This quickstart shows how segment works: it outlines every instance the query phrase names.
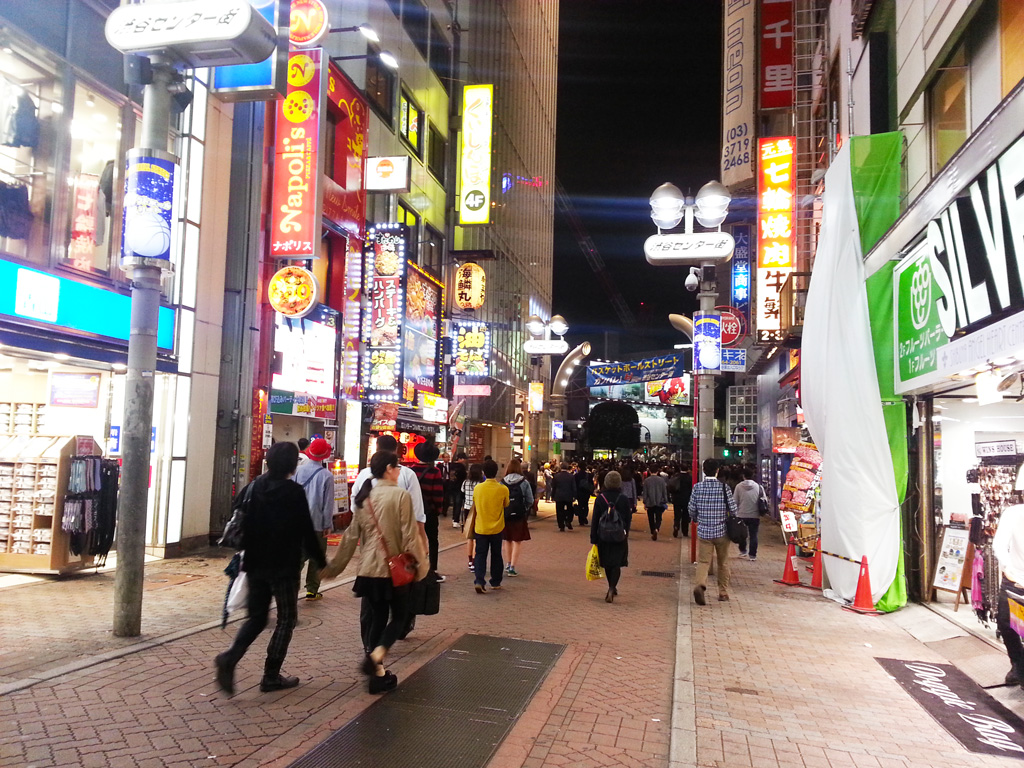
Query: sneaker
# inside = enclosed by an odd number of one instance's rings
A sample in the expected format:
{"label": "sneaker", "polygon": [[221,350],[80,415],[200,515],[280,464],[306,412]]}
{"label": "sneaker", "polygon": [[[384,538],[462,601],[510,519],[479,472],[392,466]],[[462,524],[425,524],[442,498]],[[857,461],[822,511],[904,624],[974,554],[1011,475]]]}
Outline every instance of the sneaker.
{"label": "sneaker", "polygon": [[[1003,682],[1007,685],[1017,685],[1022,684],[1022,680],[1014,668],[1012,668],[1006,675]],[[218,674],[218,680],[219,678],[219,672]]]}
{"label": "sneaker", "polygon": [[485,586],[481,584],[475,584],[474,586],[477,594],[485,594],[487,590]]}
{"label": "sneaker", "polygon": [[567,526],[568,530],[573,530],[573,526],[570,522]]}
{"label": "sneaker", "polygon": [[513,577],[515,577],[519,575],[515,568],[511,566],[509,566],[506,572],[508,576]]}
{"label": "sneaker", "polygon": [[757,560],[758,559],[754,556],[749,556],[748,559],[749,561],[753,562]]}
{"label": "sneaker", "polygon": [[747,556],[747,552],[745,550],[741,550],[738,552],[738,556],[742,557],[746,557]]}
{"label": "sneaker", "polygon": [[438,583],[444,583],[446,580],[446,576],[439,574],[435,574],[435,578]]}
{"label": "sneaker", "polygon": [[470,572],[474,571],[475,567],[474,561],[469,559],[468,564],[468,569]]}
{"label": "sneaker", "polygon": [[651,537],[652,541],[657,541],[658,533],[656,530],[651,532]]}
{"label": "sneaker", "polygon": [[693,588],[693,595],[695,602],[699,605],[706,605],[706,601],[705,594],[706,586],[699,585]]}
{"label": "sneaker", "polygon": [[460,528],[461,526],[459,522],[455,521],[453,521],[452,526],[454,528]]}
{"label": "sneaker", "polygon": [[230,663],[226,653],[222,653],[215,658],[216,676],[217,683],[221,690],[230,695],[233,695],[235,691],[234,684],[234,665]]}
{"label": "sneaker", "polygon": [[323,594],[319,592],[311,592],[307,591],[305,597],[305,601],[315,601],[323,599]]}
{"label": "sneaker", "polygon": [[491,590],[500,590],[503,588],[501,584],[497,584],[499,585],[491,585]]}
{"label": "sneaker", "polygon": [[271,677],[265,676],[261,679],[260,688],[260,692],[271,692],[296,687],[299,683],[299,677],[284,676],[279,674]]}

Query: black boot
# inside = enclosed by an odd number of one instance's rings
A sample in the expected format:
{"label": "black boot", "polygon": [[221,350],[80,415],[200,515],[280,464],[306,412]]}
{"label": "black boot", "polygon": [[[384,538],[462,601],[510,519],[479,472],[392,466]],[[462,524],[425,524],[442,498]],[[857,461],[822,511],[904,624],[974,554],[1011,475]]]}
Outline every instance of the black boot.
{"label": "black boot", "polygon": [[261,692],[271,692],[296,687],[299,683],[299,677],[285,676],[280,674],[272,675],[264,674],[260,684],[260,688]]}

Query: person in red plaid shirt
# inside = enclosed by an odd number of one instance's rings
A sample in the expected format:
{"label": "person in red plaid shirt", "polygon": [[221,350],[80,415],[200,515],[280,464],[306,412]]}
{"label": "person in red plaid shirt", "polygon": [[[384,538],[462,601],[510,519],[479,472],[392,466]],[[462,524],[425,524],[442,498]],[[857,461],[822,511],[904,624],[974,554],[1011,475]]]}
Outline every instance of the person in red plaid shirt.
{"label": "person in red plaid shirt", "polygon": [[425,530],[427,537],[431,574],[440,582],[444,582],[446,577],[437,573],[439,545],[439,517],[443,509],[445,498],[444,480],[442,474],[435,465],[440,452],[434,443],[421,443],[416,445],[413,452],[418,462],[412,468],[418,477],[423,499],[426,519]]}

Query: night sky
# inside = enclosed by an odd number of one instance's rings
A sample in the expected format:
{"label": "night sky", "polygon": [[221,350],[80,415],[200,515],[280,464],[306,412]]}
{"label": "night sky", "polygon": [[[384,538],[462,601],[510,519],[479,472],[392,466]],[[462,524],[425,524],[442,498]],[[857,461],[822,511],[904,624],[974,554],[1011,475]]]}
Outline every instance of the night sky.
{"label": "night sky", "polygon": [[[649,196],[660,183],[670,181],[692,195],[707,181],[718,178],[721,72],[721,0],[561,0],[556,174],[605,262],[609,275],[638,320],[638,330],[624,338],[621,353],[664,349],[681,340],[666,319],[670,312],[690,313],[696,306],[696,297],[684,289],[686,267],[653,267],[644,260],[643,240],[657,231],[649,217]],[[564,216],[556,212],[553,312],[563,314],[571,325],[570,342],[592,341],[596,358],[604,354],[604,333],[621,330],[621,323],[579,247]]]}

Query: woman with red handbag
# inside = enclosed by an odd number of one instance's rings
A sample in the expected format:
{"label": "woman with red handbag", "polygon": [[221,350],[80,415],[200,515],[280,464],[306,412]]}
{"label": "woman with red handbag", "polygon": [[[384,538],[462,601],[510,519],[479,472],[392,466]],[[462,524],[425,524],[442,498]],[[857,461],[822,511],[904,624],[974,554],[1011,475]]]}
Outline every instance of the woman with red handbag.
{"label": "woman with red handbag", "polygon": [[362,599],[371,616],[368,647],[373,649],[364,659],[361,670],[370,677],[369,692],[381,694],[397,686],[397,676],[385,670],[383,663],[389,649],[402,632],[407,622],[410,584],[427,576],[429,569],[428,554],[414,516],[409,493],[397,485],[399,471],[398,456],[381,450],[370,458],[370,468],[375,484],[369,479],[356,492],[353,520],[343,537],[337,553],[321,574],[322,579],[332,578],[343,572],[359,545],[360,561],[352,591]]}

